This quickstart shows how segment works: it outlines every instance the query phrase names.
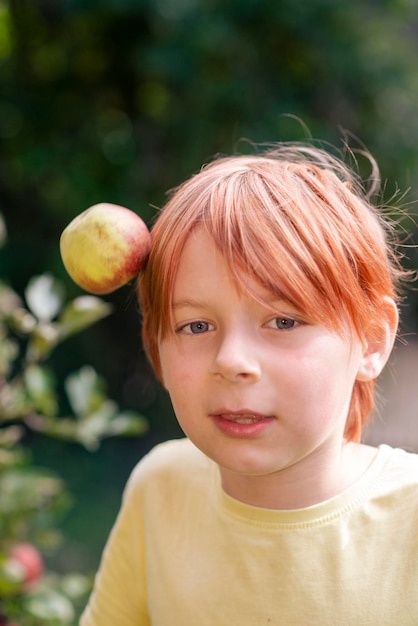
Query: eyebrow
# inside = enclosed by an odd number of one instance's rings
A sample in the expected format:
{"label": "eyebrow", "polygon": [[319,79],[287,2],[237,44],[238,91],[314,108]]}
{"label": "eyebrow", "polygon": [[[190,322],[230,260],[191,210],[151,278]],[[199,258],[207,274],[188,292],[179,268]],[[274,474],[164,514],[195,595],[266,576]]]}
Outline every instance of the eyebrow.
{"label": "eyebrow", "polygon": [[[185,308],[196,308],[194,309],[204,308],[208,306],[204,301],[198,300],[191,298],[181,299],[183,300],[174,301],[171,308],[174,310],[179,310]],[[273,296],[263,301],[254,300],[267,307],[265,308],[271,308],[272,312],[284,304],[287,304],[295,308],[289,301],[284,298]]]}
{"label": "eyebrow", "polygon": [[173,302],[172,306],[174,310],[177,310],[183,308],[201,308],[205,306],[205,303],[197,300],[189,299],[183,299],[185,300],[181,300]]}

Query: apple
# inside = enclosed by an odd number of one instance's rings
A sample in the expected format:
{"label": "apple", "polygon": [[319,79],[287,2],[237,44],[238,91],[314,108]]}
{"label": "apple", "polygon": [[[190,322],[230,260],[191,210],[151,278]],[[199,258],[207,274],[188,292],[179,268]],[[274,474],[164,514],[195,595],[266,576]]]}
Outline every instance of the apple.
{"label": "apple", "polygon": [[124,207],[108,203],[99,203],[87,209],[72,220],[60,235],[60,250],[63,263],[68,273],[75,283],[89,293],[98,295],[109,294],[123,286],[139,274],[147,259],[151,245],[151,236],[146,224],[136,213]]}
{"label": "apple", "polygon": [[18,543],[11,548],[8,555],[9,564],[15,564],[17,569],[19,570],[20,577],[25,587],[29,587],[41,577],[44,571],[44,565],[42,557],[36,547],[29,543]]}

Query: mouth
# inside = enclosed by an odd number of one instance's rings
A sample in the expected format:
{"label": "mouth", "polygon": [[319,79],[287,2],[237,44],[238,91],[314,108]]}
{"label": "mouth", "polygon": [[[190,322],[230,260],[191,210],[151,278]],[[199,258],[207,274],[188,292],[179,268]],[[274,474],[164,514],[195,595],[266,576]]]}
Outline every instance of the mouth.
{"label": "mouth", "polygon": [[247,425],[256,423],[268,419],[272,419],[274,416],[259,413],[251,410],[244,409],[236,411],[232,411],[224,409],[222,409],[213,413],[212,412],[212,416],[218,418],[226,420],[233,423]]}
{"label": "mouth", "polygon": [[233,421],[234,423],[246,425],[248,424],[252,424],[257,422],[260,421],[260,418],[254,416],[248,415],[243,415],[241,416],[236,416],[235,418],[231,419],[227,417],[225,417],[225,419],[229,419],[229,421]]}
{"label": "mouth", "polygon": [[247,439],[259,438],[264,432],[270,428],[275,419],[273,415],[264,414],[248,409],[230,410],[222,408],[210,414],[210,416],[219,431],[230,438]]}

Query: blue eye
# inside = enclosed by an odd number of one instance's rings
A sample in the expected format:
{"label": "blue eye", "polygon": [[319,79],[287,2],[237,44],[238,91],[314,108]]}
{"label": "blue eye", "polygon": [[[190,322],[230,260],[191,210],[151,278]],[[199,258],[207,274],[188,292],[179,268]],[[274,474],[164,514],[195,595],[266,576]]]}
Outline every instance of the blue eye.
{"label": "blue eye", "polygon": [[291,318],[283,317],[274,317],[267,325],[267,327],[280,330],[289,330],[295,327],[298,323],[297,321]]}
{"label": "blue eye", "polygon": [[190,330],[193,334],[197,334],[207,332],[209,329],[209,324],[206,322],[200,321],[196,321],[198,322],[193,322],[188,325],[190,329]]}
{"label": "blue eye", "polygon": [[279,317],[275,318],[275,322],[278,329],[286,329],[293,328],[296,324],[295,320],[287,318],[283,318]]}
{"label": "blue eye", "polygon": [[192,322],[180,327],[177,332],[181,333],[190,334],[200,334],[205,333],[209,331],[211,327],[208,322],[200,321],[195,321],[197,322]]}

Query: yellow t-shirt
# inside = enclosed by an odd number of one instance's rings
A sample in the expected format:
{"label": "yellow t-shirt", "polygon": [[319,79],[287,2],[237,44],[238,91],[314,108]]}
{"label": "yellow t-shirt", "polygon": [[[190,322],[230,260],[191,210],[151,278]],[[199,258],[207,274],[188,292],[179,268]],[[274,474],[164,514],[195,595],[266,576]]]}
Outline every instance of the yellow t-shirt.
{"label": "yellow t-shirt", "polygon": [[105,549],[92,596],[81,620],[83,626],[418,626],[418,456],[383,445],[365,475],[352,487],[330,500],[305,509],[279,511],[248,506],[231,498],[222,491],[218,468],[186,439],[159,444],[134,469],[125,491],[122,507]]}

